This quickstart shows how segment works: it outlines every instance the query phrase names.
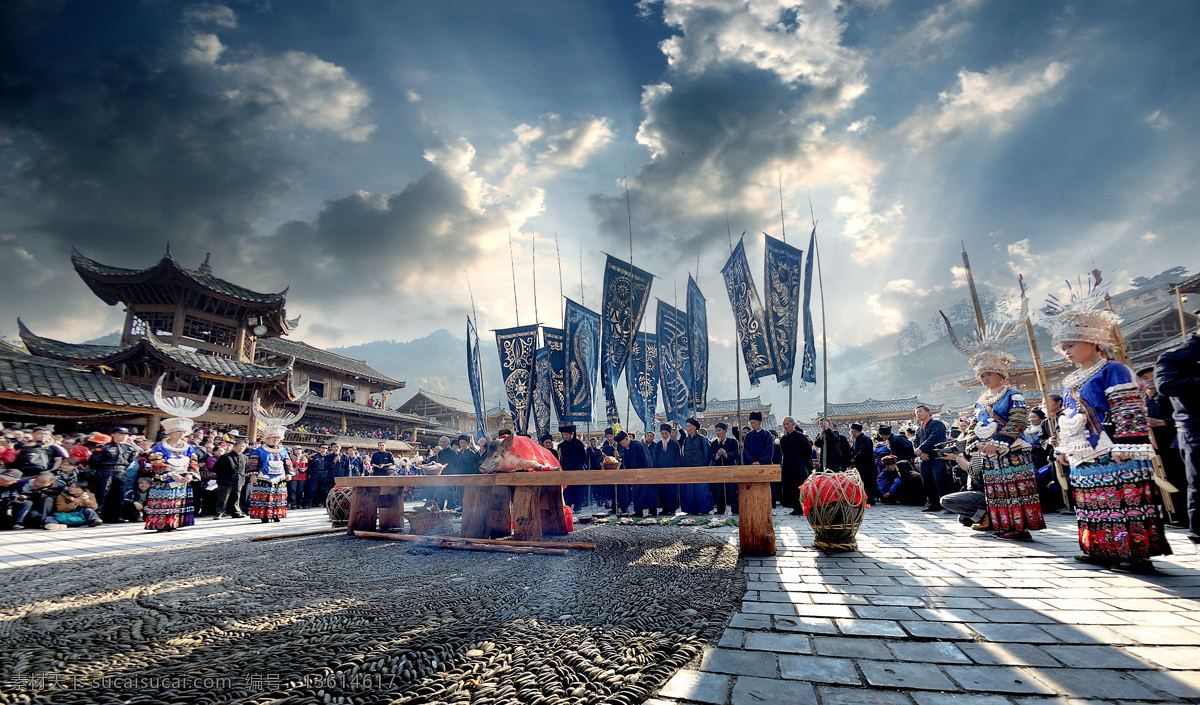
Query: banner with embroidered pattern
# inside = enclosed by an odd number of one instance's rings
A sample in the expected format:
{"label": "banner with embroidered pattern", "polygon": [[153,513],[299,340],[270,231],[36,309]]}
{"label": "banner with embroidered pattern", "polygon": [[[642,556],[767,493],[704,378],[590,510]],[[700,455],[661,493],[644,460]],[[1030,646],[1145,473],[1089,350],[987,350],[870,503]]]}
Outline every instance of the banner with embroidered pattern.
{"label": "banner with embroidered pattern", "polygon": [[617,422],[614,388],[626,366],[634,332],[639,328],[648,301],[653,275],[610,255],[606,261],[603,283],[602,322],[601,384],[605,389],[609,424]]}
{"label": "banner with embroidered pattern", "polygon": [[761,378],[775,374],[775,367],[765,325],[763,309],[746,259],[744,241],[740,240],[722,269],[722,273],[733,312],[737,331],[749,380],[752,386],[756,386]]}
{"label": "banner with embroidered pattern", "polygon": [[476,419],[476,430],[477,438],[483,438],[486,430],[483,402],[483,392],[481,362],[479,346],[479,338],[472,321],[468,315],[467,320],[467,366],[468,378]]}
{"label": "banner with embroidered pattern", "polygon": [[549,349],[549,362],[551,373],[551,397],[556,416],[561,424],[565,414],[565,329],[543,327],[543,337],[545,344]]}
{"label": "banner with embroidered pattern", "polygon": [[792,379],[796,358],[796,347],[799,317],[803,254],[801,250],[771,236],[767,236],[764,260],[765,270],[764,302],[767,333],[776,370],[776,378],[779,383],[786,384]]}
{"label": "banner with embroidered pattern", "polygon": [[647,430],[652,430],[654,425],[653,420],[657,405],[659,377],[659,352],[656,334],[639,332],[635,337],[630,359],[630,371],[627,378],[631,404],[634,411],[642,421]]}
{"label": "banner with embroidered pattern", "polygon": [[815,225],[810,236],[809,255],[805,265],[805,270],[803,286],[803,318],[804,352],[801,367],[801,381],[804,387],[816,384],[815,362],[816,358],[814,329],[811,311],[811,295],[815,247]]}
{"label": "banner with embroidered pattern", "polygon": [[600,342],[600,315],[567,298],[564,319],[565,337],[564,341],[565,365],[564,379],[565,391],[565,411],[563,418],[567,423],[590,422],[593,417],[596,375],[599,360]]}
{"label": "banner with embroidered pattern", "polygon": [[538,329],[538,325],[532,325],[496,330],[496,339],[506,394],[516,433],[528,433],[529,416],[532,402]]}
{"label": "banner with embroidered pattern", "polygon": [[686,313],[659,300],[656,315],[656,328],[659,350],[659,376],[663,397],[665,414],[669,420],[678,422],[681,427],[690,415],[689,407],[690,387],[692,377]]}
{"label": "banner with embroidered pattern", "polygon": [[550,363],[550,352],[548,346],[544,345],[537,350],[535,358],[535,381],[532,406],[535,425],[536,436],[539,440],[550,433],[551,424],[552,390],[552,373]]}
{"label": "banner with embroidered pattern", "polygon": [[709,350],[707,323],[706,301],[698,285],[693,278],[689,275],[687,292],[686,315],[690,349],[691,375],[689,406],[693,413],[703,412],[707,405]]}

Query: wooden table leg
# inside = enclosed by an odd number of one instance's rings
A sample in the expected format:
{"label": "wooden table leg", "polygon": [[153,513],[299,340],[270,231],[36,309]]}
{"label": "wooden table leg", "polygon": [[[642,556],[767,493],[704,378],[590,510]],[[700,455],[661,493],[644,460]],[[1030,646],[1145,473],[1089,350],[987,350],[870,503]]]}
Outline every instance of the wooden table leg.
{"label": "wooden table leg", "polygon": [[513,531],[512,513],[510,508],[512,492],[509,487],[469,487],[464,487],[461,537],[466,538],[497,538],[509,536]]}
{"label": "wooden table leg", "polygon": [[775,535],[772,520],[772,503],[769,483],[739,483],[739,536],[741,554],[747,556],[776,556]]}
{"label": "wooden table leg", "polygon": [[347,534],[353,536],[355,530],[376,531],[380,487],[357,486],[353,488],[351,503],[350,515],[347,527]]}
{"label": "wooden table leg", "polygon": [[380,530],[385,531],[389,529],[403,529],[404,523],[403,498],[404,487],[388,487],[381,490],[380,502],[378,516]]}
{"label": "wooden table leg", "polygon": [[571,532],[566,523],[565,511],[562,486],[551,486],[542,488],[538,500],[541,517],[542,530],[547,535],[565,535]]}
{"label": "wooden table leg", "polygon": [[512,504],[512,508],[514,523],[514,537],[519,540],[540,540],[542,536],[542,525],[539,501],[541,488],[536,486],[520,486],[515,488]]}

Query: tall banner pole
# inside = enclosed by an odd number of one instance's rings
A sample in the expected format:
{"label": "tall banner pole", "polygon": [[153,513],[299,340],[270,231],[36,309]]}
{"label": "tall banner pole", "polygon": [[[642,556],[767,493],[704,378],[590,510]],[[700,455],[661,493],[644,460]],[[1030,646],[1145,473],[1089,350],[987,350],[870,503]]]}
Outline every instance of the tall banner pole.
{"label": "tall banner pole", "polygon": [[1188,329],[1181,291],[1180,285],[1178,283],[1175,287],[1176,300],[1181,329],[1181,336],[1182,342],[1188,342]]}
{"label": "tall banner pole", "polygon": [[973,275],[968,256],[963,242],[962,247],[962,258],[966,272],[969,289],[980,335],[984,334],[986,327],[979,296],[974,282]]}
{"label": "tall banner pole", "polygon": [[[483,366],[481,360],[477,360],[480,367],[480,382],[481,400],[483,408],[484,440],[486,446],[488,431],[488,408],[486,402],[486,392],[483,374]],[[478,341],[479,327],[473,293],[468,276],[467,280],[476,334],[476,338]]]}
{"label": "tall banner pole", "polygon": [[[734,343],[732,347],[735,354],[735,363],[734,367],[736,392],[735,413],[736,432],[735,437],[738,452],[737,464],[742,464],[743,459],[742,444],[741,407],[740,374],[739,344],[737,332],[735,327]],[[728,237],[730,254],[732,257],[733,251],[732,240],[727,201],[726,202],[727,237]]]}
{"label": "tall banner pole", "polygon": [[[1047,410],[1049,383],[1036,339],[1030,313],[1026,313],[1024,322],[1032,358],[1034,363],[1037,380],[1042,399],[1046,422],[1053,437],[1057,438],[1057,415],[1049,414]],[[1069,485],[1067,473],[1058,458],[1057,453],[1053,453],[1051,457],[1056,477],[1059,481],[1065,504],[1071,506]],[[1018,279],[1022,299],[1026,299],[1026,289],[1023,276],[1019,275]]]}

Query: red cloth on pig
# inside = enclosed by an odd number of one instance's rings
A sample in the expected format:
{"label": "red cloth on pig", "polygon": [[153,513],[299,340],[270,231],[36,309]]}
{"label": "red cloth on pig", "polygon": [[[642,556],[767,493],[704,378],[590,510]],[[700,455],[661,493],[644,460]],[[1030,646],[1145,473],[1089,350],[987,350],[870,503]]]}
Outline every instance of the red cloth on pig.
{"label": "red cloth on pig", "polygon": [[544,466],[554,466],[551,468],[543,468],[543,470],[561,470],[561,466],[557,458],[547,449],[528,437],[524,436],[515,436],[513,439],[512,452],[520,458],[535,460]]}

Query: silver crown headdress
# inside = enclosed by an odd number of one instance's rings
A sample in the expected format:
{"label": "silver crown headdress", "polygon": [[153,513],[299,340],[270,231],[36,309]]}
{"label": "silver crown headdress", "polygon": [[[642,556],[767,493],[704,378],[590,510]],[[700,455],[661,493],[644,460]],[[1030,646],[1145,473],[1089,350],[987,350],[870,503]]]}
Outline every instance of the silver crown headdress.
{"label": "silver crown headdress", "polygon": [[1069,294],[1066,303],[1054,295],[1049,296],[1044,311],[1044,317],[1054,343],[1058,346],[1067,342],[1084,342],[1109,347],[1113,342],[1113,333],[1122,320],[1118,315],[1104,308],[1108,284],[1101,285],[1100,271],[1093,270],[1091,279],[1085,284],[1080,280],[1074,285],[1066,281]]}
{"label": "silver crown headdress", "polygon": [[194,425],[192,419],[200,417],[208,411],[216,386],[211,386],[206,399],[202,404],[184,397],[163,397],[162,383],[168,374],[164,372],[158,379],[153,390],[153,397],[157,408],[172,417],[164,420],[162,425],[164,430],[169,433],[176,431],[189,431]]}
{"label": "silver crown headdress", "polygon": [[[274,436],[282,438],[285,434],[288,426],[294,425],[302,418],[306,411],[308,400],[303,400],[298,412],[284,412],[279,414],[269,415],[262,407],[259,401],[258,391],[256,390],[252,397],[251,409],[254,416],[264,426],[263,437],[268,438]],[[298,398],[302,395],[296,387],[292,386],[290,390],[292,398]]]}
{"label": "silver crown headdress", "polygon": [[1015,361],[1015,356],[1003,351],[1019,334],[1028,314],[1028,301],[1023,298],[1020,316],[1015,320],[1002,323],[988,322],[983,330],[975,330],[968,334],[960,341],[944,312],[939,311],[946,324],[948,333],[952,343],[957,350],[969,358],[969,362],[977,375],[987,372],[995,372],[1007,377],[1011,368]]}

